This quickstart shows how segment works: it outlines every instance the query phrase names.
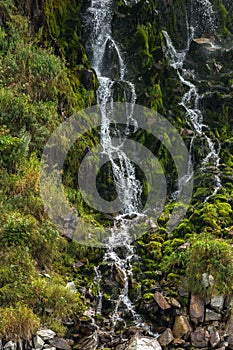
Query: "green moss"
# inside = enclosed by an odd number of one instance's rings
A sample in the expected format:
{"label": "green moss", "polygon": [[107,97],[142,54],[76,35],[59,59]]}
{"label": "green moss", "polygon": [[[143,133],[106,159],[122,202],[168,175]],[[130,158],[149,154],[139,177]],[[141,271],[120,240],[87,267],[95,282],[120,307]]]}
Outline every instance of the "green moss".
{"label": "green moss", "polygon": [[[231,24],[230,26],[231,18],[231,13],[227,13],[229,12],[227,11],[222,0],[218,0],[217,3],[217,10],[218,12],[221,31],[221,35],[224,37],[232,36],[232,32],[229,29],[231,29],[232,29]],[[229,28],[228,30],[228,26]]]}
{"label": "green moss", "polygon": [[149,279],[143,279],[142,282],[142,287],[143,291],[149,290],[154,288],[156,284],[157,283],[153,280]]}
{"label": "green moss", "polygon": [[178,285],[177,284],[180,280],[180,278],[181,276],[177,274],[171,272],[171,273],[168,274],[166,280],[171,284],[174,286],[174,284]]}
{"label": "green moss", "polygon": [[145,293],[143,296],[143,300],[148,300],[152,299],[154,294],[152,293]]}
{"label": "green moss", "polygon": [[84,66],[87,64],[87,60],[84,49],[81,42],[80,36],[77,34],[81,32],[80,12],[81,10],[81,3],[77,4],[74,0],[65,1],[61,0],[57,1],[53,1],[42,0],[42,7],[44,15],[45,29],[45,35],[48,34],[47,38],[52,41],[56,45],[59,52],[64,57],[69,61],[72,67],[74,67],[78,64],[83,64]]}
{"label": "green moss", "polygon": [[153,259],[155,259],[157,261],[161,260],[162,256],[162,244],[158,242],[154,241],[152,241],[146,245],[146,248],[148,252],[149,256],[153,257]]}

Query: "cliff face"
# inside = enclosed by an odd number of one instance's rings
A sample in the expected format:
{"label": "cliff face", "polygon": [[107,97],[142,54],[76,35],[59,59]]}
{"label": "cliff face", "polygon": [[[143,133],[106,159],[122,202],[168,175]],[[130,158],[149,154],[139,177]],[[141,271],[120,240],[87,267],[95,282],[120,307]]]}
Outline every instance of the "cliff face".
{"label": "cliff face", "polygon": [[[194,188],[192,201],[185,218],[172,233],[167,232],[166,226],[175,204],[170,200],[160,218],[134,243],[138,258],[132,262],[133,273],[129,282],[129,297],[155,332],[163,333],[161,346],[182,347],[226,347],[224,332],[231,333],[232,319],[230,315],[233,253],[231,247],[233,208],[232,196],[233,138],[232,134],[233,116],[233,4],[228,0],[175,0],[148,0],[132,1],[114,0],[113,5],[112,33],[123,54],[127,70],[127,78],[135,84],[137,103],[159,112],[175,126],[189,148],[194,169]],[[113,310],[113,299],[121,290],[124,277],[119,270],[113,269],[110,273],[104,262],[100,268],[104,278],[98,281],[94,267],[101,262],[104,250],[83,247],[60,236],[50,222],[43,208],[38,189],[39,161],[45,143],[51,133],[60,123],[78,110],[86,108],[96,103],[97,78],[87,55],[86,44],[88,33],[84,31],[85,13],[91,1],[71,0],[31,0],[5,3],[0,1],[0,36],[1,58],[0,120],[3,126],[0,130],[0,143],[2,175],[0,181],[4,190],[0,197],[3,208],[1,216],[0,243],[3,266],[0,279],[0,290],[2,303],[1,316],[5,319],[9,313],[22,319],[22,313],[32,319],[30,331],[22,330],[18,337],[28,339],[41,322],[61,334],[69,335],[78,349],[95,349],[95,333],[98,325],[104,332],[99,336],[99,346],[120,349],[131,349],[135,342],[146,344],[146,340],[131,340],[132,346],[125,342],[135,333],[129,324],[118,322],[116,335],[105,334],[111,327],[110,316]],[[65,163],[64,178],[67,197],[82,215],[97,225],[111,225],[112,218],[92,211],[83,201],[77,188],[77,168],[88,149],[98,142],[98,134],[95,130],[70,150]],[[176,172],[173,161],[166,149],[157,143],[152,147],[167,174],[169,192],[175,191]],[[100,287],[104,289],[102,315],[95,315],[95,326],[91,317],[81,318],[85,305],[89,310],[92,304],[97,305]],[[111,76],[119,78],[115,55],[106,56],[106,65],[112,65]],[[4,337],[12,338],[11,323],[4,321],[1,330]],[[115,192],[110,178],[107,189],[100,177],[100,190],[104,193]],[[64,287],[70,280],[74,282],[79,293],[74,295]],[[122,101],[122,89],[120,81],[114,100]],[[17,295],[8,291],[15,280],[18,290]],[[183,61],[178,62],[178,53],[184,53]],[[47,273],[52,275],[51,281],[46,280]],[[56,292],[61,300],[65,300],[64,304],[57,300]],[[12,260],[16,267],[11,271]],[[122,248],[120,256],[126,254]],[[143,142],[143,135],[138,138]],[[231,338],[228,343],[233,346]]]}

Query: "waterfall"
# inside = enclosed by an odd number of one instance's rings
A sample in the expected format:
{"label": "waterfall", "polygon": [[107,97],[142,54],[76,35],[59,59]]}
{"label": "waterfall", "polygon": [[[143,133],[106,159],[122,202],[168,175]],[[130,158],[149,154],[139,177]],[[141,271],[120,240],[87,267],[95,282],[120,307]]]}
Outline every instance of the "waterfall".
{"label": "waterfall", "polygon": [[191,140],[189,152],[191,159],[193,151],[194,143],[196,138],[200,137],[204,138],[208,149],[208,153],[205,158],[201,160],[201,170],[206,172],[211,165],[215,169],[214,179],[214,185],[212,194],[205,199],[205,201],[216,194],[221,187],[220,173],[219,169],[220,157],[220,145],[215,143],[207,134],[208,126],[203,123],[203,115],[200,106],[200,96],[198,90],[193,81],[195,81],[195,73],[183,67],[187,54],[189,51],[192,40],[203,33],[207,33],[213,35],[216,29],[214,12],[211,4],[209,0],[192,0],[191,3],[190,18],[189,23],[186,16],[187,26],[187,41],[184,49],[179,51],[175,48],[169,35],[164,29],[163,31],[163,35],[166,41],[167,50],[166,54],[170,61],[170,66],[175,69],[181,82],[187,89],[181,100],[180,105],[184,108],[187,125],[194,131],[194,135]]}
{"label": "waterfall", "polygon": [[[99,83],[99,87],[97,91],[97,102],[101,109],[102,116],[101,129],[101,145],[111,164],[114,179],[118,196],[122,205],[124,214],[128,214],[137,213],[141,205],[141,195],[142,191],[140,183],[136,178],[134,166],[120,148],[113,144],[111,134],[110,127],[113,121],[110,116],[111,112],[105,106],[114,101],[114,89],[115,81],[119,81],[125,87],[124,92],[124,99],[133,106],[136,100],[136,96],[134,84],[125,79],[126,68],[120,48],[112,37],[111,29],[112,15],[112,0],[107,0],[101,1],[93,0],[87,11],[86,22],[88,28],[90,32],[89,45],[87,45],[87,50],[90,55],[91,63],[96,72]],[[116,77],[112,77],[115,75],[111,72],[112,64],[110,65],[106,57],[107,53],[112,57],[114,57],[117,71]],[[126,117],[130,119],[133,111]]]}
{"label": "waterfall", "polygon": [[[115,219],[114,223],[103,260],[103,264],[107,264],[109,273],[112,274],[116,270],[121,280],[121,289],[118,295],[114,301],[115,306],[109,317],[111,321],[111,328],[113,332],[118,320],[124,321],[119,311],[123,307],[136,326],[143,326],[151,334],[150,330],[143,322],[141,316],[137,314],[131,301],[128,295],[129,289],[129,279],[132,275],[132,260],[136,258],[129,234],[129,216],[136,216],[140,214],[142,187],[140,182],[136,177],[134,164],[128,159],[126,155],[120,148],[126,139],[129,132],[129,125],[134,125],[137,130],[137,122],[133,118],[133,111],[136,100],[136,94],[134,84],[126,79],[127,71],[124,61],[124,57],[119,46],[112,36],[111,26],[112,20],[112,0],[92,0],[85,16],[85,23],[86,33],[90,33],[87,42],[87,51],[93,68],[96,72],[99,84],[97,92],[97,102],[100,107],[102,119],[101,121],[100,140],[103,154],[107,155],[111,165],[114,180],[118,197],[122,205],[123,210]],[[119,146],[114,143],[111,135],[112,125],[115,121],[112,119],[110,106],[114,101],[114,93],[116,81],[123,87],[122,97],[124,101],[129,103],[129,108],[124,132]],[[102,313],[103,293],[100,286],[103,284],[103,275],[101,272],[101,265],[95,268],[96,276],[94,283],[98,284],[99,292],[96,313]],[[125,1],[125,4],[130,6],[138,1]],[[119,254],[119,251],[123,246],[124,254]],[[114,275],[110,276],[114,282]]]}

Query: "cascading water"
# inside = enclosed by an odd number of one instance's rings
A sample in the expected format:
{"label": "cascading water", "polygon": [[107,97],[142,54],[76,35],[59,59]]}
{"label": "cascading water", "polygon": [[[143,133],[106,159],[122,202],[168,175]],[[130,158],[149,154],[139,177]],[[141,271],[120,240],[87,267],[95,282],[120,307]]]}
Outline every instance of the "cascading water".
{"label": "cascading water", "polygon": [[[111,111],[106,110],[106,104],[113,102],[114,86],[116,80],[122,82],[126,88],[124,90],[124,97],[126,101],[134,105],[136,99],[135,88],[133,84],[125,79],[125,74],[126,68],[120,50],[118,46],[112,37],[111,30],[111,21],[112,17],[111,10],[112,0],[99,1],[93,0],[88,10],[86,18],[87,23],[91,28],[90,43],[89,48],[92,65],[96,72],[99,83],[99,87],[97,91],[97,101],[101,109],[102,114],[101,131],[101,144],[103,148],[103,153],[107,154],[112,166],[113,174],[118,195],[120,200],[123,205],[125,214],[130,214],[133,212],[137,212],[140,205],[141,190],[139,181],[136,179],[134,167],[122,151],[113,144],[110,134],[110,120],[109,116]],[[113,80],[111,69],[105,62],[107,52],[115,57],[118,76]],[[118,162],[114,161],[114,157],[118,159]],[[131,113],[129,113],[128,118],[131,118]]]}
{"label": "cascading water", "polygon": [[[98,294],[96,304],[96,313],[103,314],[104,310],[104,296],[109,290],[110,296],[111,308],[107,312],[107,317],[109,321],[111,331],[115,332],[118,321],[125,323],[126,318],[138,326],[142,326],[147,329],[148,333],[152,334],[141,318],[136,312],[133,304],[129,297],[129,284],[132,273],[132,262],[136,259],[129,232],[130,225],[127,216],[140,215],[142,187],[136,176],[135,166],[128,158],[121,147],[128,135],[130,122],[133,122],[133,110],[136,100],[135,85],[126,79],[127,71],[124,61],[124,57],[119,46],[113,37],[111,28],[112,22],[113,0],[93,0],[85,15],[85,29],[88,34],[87,43],[87,51],[91,64],[97,75],[99,83],[99,87],[97,91],[97,101],[100,107],[102,117],[100,135],[102,150],[109,160],[118,197],[122,205],[122,213],[115,218],[102,263],[96,269],[96,277],[94,282],[98,285]],[[199,104],[200,96],[194,82],[196,77],[191,70],[185,69],[184,63],[192,41],[195,37],[200,35],[202,26],[204,31],[213,33],[215,27],[212,8],[209,0],[193,0],[191,11],[193,15],[189,21],[187,16],[187,41],[184,49],[180,51],[176,50],[167,32],[163,31],[167,46],[167,54],[170,59],[170,65],[176,70],[180,80],[187,89],[181,100],[180,104],[185,110],[187,124],[193,129],[194,133],[190,143],[190,165],[192,161],[192,153],[195,140],[200,137],[204,138],[208,149],[208,154],[202,161],[201,166],[204,172],[211,163],[216,170],[214,192],[215,194],[222,185],[218,174],[219,158],[219,150],[207,134],[208,128],[203,122],[203,116]],[[114,101],[116,91],[120,86],[121,99],[130,103],[131,107],[128,112],[124,133],[121,129],[120,144],[116,145],[112,138],[113,124],[117,124],[117,120],[113,120],[111,113],[111,106]],[[192,176],[192,167],[189,166],[183,181]],[[118,288],[112,288],[111,281],[118,281]],[[125,1],[126,6],[134,5],[137,1]],[[134,120],[135,130],[138,124]],[[113,131],[119,134],[119,129]],[[106,281],[106,276],[110,282]]]}
{"label": "cascading water", "polygon": [[199,36],[203,33],[208,33],[209,35],[213,35],[216,29],[214,13],[212,6],[209,0],[194,0],[191,2],[190,17],[189,23],[186,16],[187,26],[187,41],[184,49],[180,51],[176,50],[167,32],[164,29],[163,33],[167,46],[167,55],[170,60],[170,66],[175,69],[182,84],[188,88],[188,91],[182,97],[180,104],[185,109],[186,122],[191,127],[194,132],[194,135],[191,140],[190,145],[190,158],[192,157],[194,142],[197,137],[204,137],[208,149],[208,153],[201,162],[201,167],[202,171],[207,171],[209,166],[214,169],[214,186],[212,194],[205,199],[205,201],[216,194],[221,187],[220,173],[219,169],[220,155],[220,145],[215,143],[207,134],[208,130],[208,126],[203,123],[203,115],[199,105],[200,97],[198,90],[193,81],[195,81],[195,75],[193,71],[184,68],[185,59],[189,51],[191,42],[194,38]]}
{"label": "cascading water", "polygon": [[[123,87],[122,96],[125,101],[130,103],[124,134],[128,134],[129,120],[137,129],[137,123],[132,118],[134,105],[136,100],[136,96],[134,84],[126,79],[126,68],[121,50],[113,38],[111,30],[112,12],[112,0],[92,0],[91,5],[87,10],[85,17],[86,31],[90,33],[87,45],[87,49],[93,69],[96,71],[99,83],[99,87],[97,91],[97,101],[100,107],[102,116],[100,136],[101,140],[102,152],[107,155],[110,162],[117,193],[123,209],[123,213],[115,218],[114,226],[111,230],[111,235],[109,239],[103,260],[103,264],[107,266],[112,279],[114,281],[113,271],[117,274],[120,280],[121,289],[115,298],[113,310],[108,317],[111,319],[111,328],[113,331],[117,321],[123,321],[121,314],[126,313],[129,318],[137,325],[144,326],[142,319],[134,310],[134,306],[128,295],[129,289],[129,279],[132,275],[132,259],[135,259],[134,249],[130,242],[128,222],[126,216],[138,215],[140,211],[142,188],[140,182],[136,177],[134,164],[130,161],[120,147],[125,140],[125,136],[121,136],[121,143],[118,147],[114,144],[111,135],[111,125],[114,121],[110,118],[111,110],[109,107],[114,100],[114,94],[116,82]],[[95,282],[99,287],[99,291],[96,312],[102,313],[103,292],[101,288],[102,279],[101,266],[96,268],[96,277]],[[124,1],[129,6],[134,4],[138,1]],[[107,64],[108,56],[112,59],[111,64]],[[124,250],[123,254],[118,253],[119,248]],[[148,328],[148,333],[151,333]]]}

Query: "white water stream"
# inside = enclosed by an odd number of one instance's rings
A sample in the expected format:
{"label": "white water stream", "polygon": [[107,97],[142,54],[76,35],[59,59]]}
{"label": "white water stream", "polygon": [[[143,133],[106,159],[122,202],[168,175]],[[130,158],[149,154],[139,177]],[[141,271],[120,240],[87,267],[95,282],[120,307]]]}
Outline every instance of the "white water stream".
{"label": "white water stream", "polygon": [[[128,222],[125,216],[140,215],[142,188],[140,182],[136,177],[134,164],[128,159],[125,153],[121,150],[121,146],[127,136],[128,131],[129,121],[137,128],[137,123],[132,119],[133,110],[136,100],[135,85],[126,79],[127,70],[124,63],[124,59],[119,46],[113,38],[111,30],[113,0],[92,0],[85,17],[86,22],[86,26],[89,31],[89,41],[87,45],[87,49],[92,66],[96,72],[98,78],[99,86],[97,93],[97,102],[100,107],[102,116],[100,138],[101,145],[111,164],[117,194],[123,208],[122,213],[115,218],[114,226],[111,230],[111,234],[103,260],[108,266],[110,273],[114,268],[121,277],[121,288],[118,298],[114,301],[115,305],[113,312],[110,316],[112,332],[118,321],[122,320],[119,310],[123,305],[127,313],[137,326],[146,328],[149,334],[155,336],[143,322],[142,317],[136,313],[134,306],[128,295],[129,291],[129,280],[132,275],[132,260],[135,256],[134,248],[131,244],[131,238],[129,234],[129,227]],[[123,88],[123,95],[124,101],[130,103],[131,108],[128,112],[125,129],[125,133],[126,137],[121,137],[121,143],[118,147],[113,143],[111,132],[111,125],[114,121],[110,118],[111,110],[108,105],[114,102],[114,87],[116,80]],[[96,267],[96,274],[95,283],[99,285],[98,304],[95,312],[101,314],[103,301],[103,293],[101,289],[101,283],[103,278],[100,267]],[[116,252],[119,247],[123,248],[125,253],[123,257]],[[136,3],[136,0],[128,1],[125,0],[125,4],[130,6]],[[115,77],[112,73],[112,65],[115,69]],[[111,56],[113,61],[106,58],[107,54]],[[112,276],[113,280],[116,276]]]}
{"label": "white water stream", "polygon": [[[129,299],[129,282],[132,275],[132,261],[135,257],[134,249],[131,243],[129,232],[129,224],[125,216],[140,215],[142,187],[136,177],[134,164],[130,161],[120,147],[128,136],[121,136],[121,144],[117,145],[113,142],[111,129],[114,122],[111,116],[111,105],[114,101],[115,83],[121,86],[124,101],[130,103],[132,107],[128,112],[125,133],[127,135],[129,122],[133,120],[133,107],[136,101],[135,87],[133,82],[127,80],[127,69],[124,62],[124,57],[118,44],[113,38],[111,29],[113,12],[113,0],[93,0],[85,15],[85,24],[88,35],[87,50],[91,64],[97,75],[99,84],[97,92],[97,102],[101,109],[102,118],[100,136],[103,153],[107,155],[111,165],[114,180],[118,197],[122,205],[122,214],[116,217],[107,246],[103,261],[111,271],[116,270],[121,277],[121,285],[120,292],[114,303],[114,309],[108,317],[111,321],[112,331],[119,320],[123,320],[119,310],[123,305],[127,314],[130,314],[136,326],[147,328],[149,334],[156,336],[145,325],[141,316],[136,313],[133,302]],[[213,194],[217,193],[221,185],[218,171],[220,150],[205,132],[208,128],[203,122],[203,116],[199,104],[200,97],[196,85],[191,81],[195,80],[195,73],[184,69],[184,63],[192,41],[199,32],[200,23],[202,22],[213,31],[214,27],[213,12],[211,4],[208,0],[193,0],[191,12],[196,13],[193,17],[193,22],[189,24],[187,18],[187,42],[185,48],[179,51],[175,48],[167,32],[163,31],[167,46],[167,55],[170,60],[170,65],[176,70],[180,80],[187,89],[181,100],[180,104],[184,109],[187,123],[195,133],[190,143],[190,163],[192,159],[193,144],[198,137],[204,138],[208,147],[208,155],[201,161],[201,166],[204,171],[211,164],[216,170]],[[103,295],[100,284],[104,282],[100,266],[96,270],[96,277],[94,282],[99,286],[98,299],[96,313],[102,314]],[[136,4],[137,0],[124,0],[125,4],[129,6]],[[123,247],[125,254],[119,256],[118,247]],[[136,120],[134,124],[137,127]]]}
{"label": "white water stream", "polygon": [[169,35],[164,29],[163,33],[167,47],[167,56],[170,60],[170,66],[175,69],[181,82],[187,89],[181,100],[180,104],[185,110],[186,121],[190,128],[194,131],[194,135],[191,140],[189,152],[190,154],[190,162],[192,156],[194,143],[196,138],[204,138],[209,153],[201,161],[201,167],[202,171],[208,171],[209,168],[214,174],[214,184],[211,195],[206,198],[205,201],[216,194],[221,187],[220,172],[219,168],[220,158],[220,147],[219,143],[216,144],[207,134],[208,130],[208,126],[203,123],[203,115],[200,106],[200,96],[197,88],[193,82],[195,79],[195,72],[184,68],[184,64],[187,54],[189,51],[192,40],[202,34],[203,30],[210,34],[214,34],[216,28],[214,12],[211,4],[209,0],[192,0],[191,5],[191,9],[190,24],[186,16],[187,26],[187,41],[184,49],[179,51],[175,48]]}

